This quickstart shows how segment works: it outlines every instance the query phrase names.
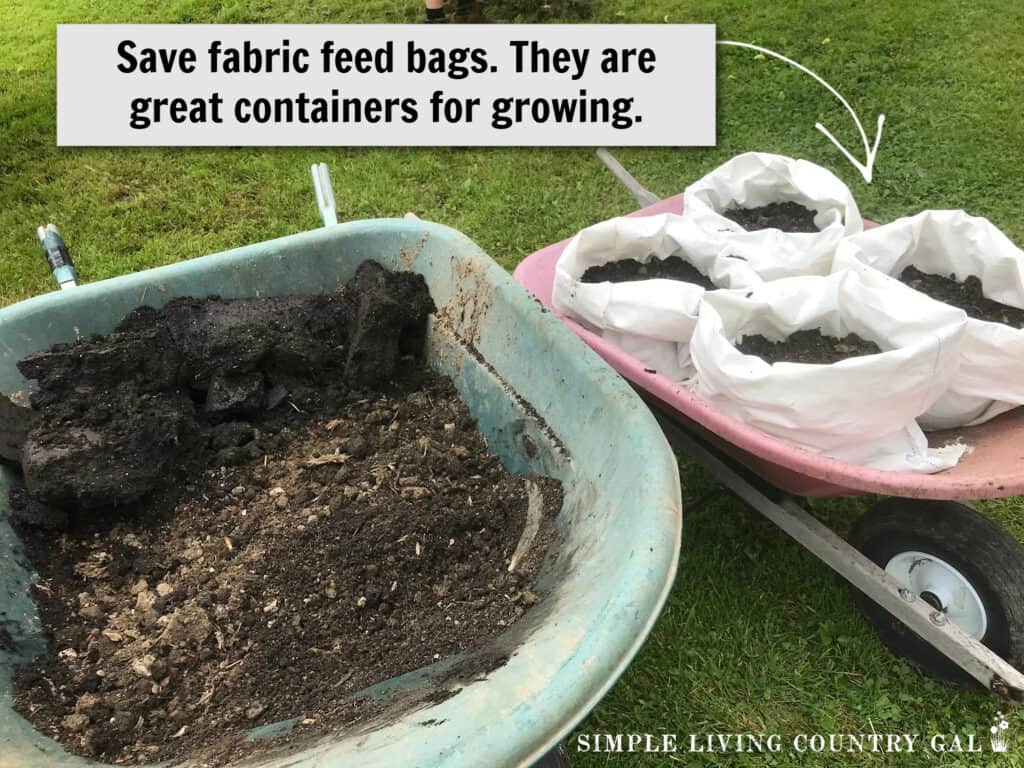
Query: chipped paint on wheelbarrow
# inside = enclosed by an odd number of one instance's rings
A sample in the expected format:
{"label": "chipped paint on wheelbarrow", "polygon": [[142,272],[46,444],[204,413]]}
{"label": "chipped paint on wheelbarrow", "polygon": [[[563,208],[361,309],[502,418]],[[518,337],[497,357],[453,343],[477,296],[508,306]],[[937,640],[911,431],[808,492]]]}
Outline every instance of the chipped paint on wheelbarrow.
{"label": "chipped paint on wheelbarrow", "polygon": [[[829,496],[872,493],[914,498],[945,499],[974,499],[999,498],[1024,493],[1024,408],[1017,409],[980,426],[928,434],[933,446],[960,439],[973,449],[952,469],[933,475],[891,472],[850,464],[799,448],[730,417],[668,377],[650,373],[642,363],[569,318],[562,317],[564,322],[650,400],[653,406],[696,431],[776,487],[801,496]],[[516,268],[514,278],[550,309],[556,261],[569,242],[565,240],[533,253]],[[641,216],[682,212],[682,195],[673,196],[629,215]],[[878,225],[867,221],[868,229]]]}
{"label": "chipped paint on wheelbarrow", "polygon": [[[31,299],[0,310],[0,391],[11,394],[29,387],[14,368],[18,358],[53,343],[110,330],[121,317],[140,304],[160,305],[173,297],[218,294],[226,298],[334,291],[367,258],[424,274],[439,310],[427,336],[431,364],[451,375],[493,449],[513,471],[546,473],[563,481],[566,498],[558,519],[560,540],[545,562],[538,585],[544,600],[490,645],[475,652],[509,660],[481,679],[467,678],[461,658],[436,664],[360,693],[385,708],[374,720],[246,761],[250,765],[381,768],[408,767],[495,768],[531,765],[568,734],[624,671],[654,624],[672,583],[677,564],[681,520],[680,493],[674,456],[646,406],[619,377],[462,234],[437,224],[403,220],[372,220],[339,225]],[[7,519],[6,494],[0,486],[0,622],[12,641],[0,644],[0,768],[26,768],[89,765],[32,728],[11,706],[12,669],[45,647],[28,583],[32,580]],[[439,702],[438,686],[458,694]],[[268,730],[280,732],[292,724],[287,722]]]}

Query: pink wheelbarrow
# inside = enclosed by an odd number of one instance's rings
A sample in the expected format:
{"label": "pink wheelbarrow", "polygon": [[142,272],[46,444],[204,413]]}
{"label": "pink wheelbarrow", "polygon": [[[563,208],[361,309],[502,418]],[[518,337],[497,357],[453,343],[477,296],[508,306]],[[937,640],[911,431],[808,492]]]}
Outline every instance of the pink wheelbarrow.
{"label": "pink wheelbarrow", "polygon": [[[937,446],[959,437],[974,448],[955,468],[933,475],[882,471],[842,462],[797,447],[738,421],[565,316],[561,320],[640,392],[679,454],[703,465],[725,489],[767,517],[853,585],[856,604],[885,644],[928,675],[964,685],[976,681],[1003,697],[1024,701],[1024,609],[1024,547],[1003,529],[973,509],[966,500],[1000,498],[1024,493],[1024,407],[979,426],[928,435]],[[874,494],[886,496],[863,515],[846,541],[802,508],[797,498]],[[565,240],[529,255],[514,272],[515,279],[551,310],[555,262],[570,241]],[[642,205],[633,217],[682,211],[683,195],[660,200],[642,186],[603,149],[597,154]]]}

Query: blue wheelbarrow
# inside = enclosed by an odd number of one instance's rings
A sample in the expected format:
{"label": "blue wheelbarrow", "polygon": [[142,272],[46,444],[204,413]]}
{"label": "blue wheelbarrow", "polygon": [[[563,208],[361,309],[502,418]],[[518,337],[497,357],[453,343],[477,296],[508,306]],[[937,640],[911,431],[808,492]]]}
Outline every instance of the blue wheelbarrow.
{"label": "blue wheelbarrow", "polygon": [[[538,585],[544,600],[480,653],[501,653],[509,662],[480,679],[451,678],[458,659],[446,660],[355,694],[376,700],[384,713],[344,731],[288,747],[288,754],[262,753],[247,764],[360,768],[407,766],[469,768],[568,764],[553,751],[621,675],[649,633],[672,584],[677,564],[681,523],[680,492],[675,459],[654,418],[625,382],[462,234],[440,225],[412,219],[381,219],[341,224],[80,287],[66,269],[57,276],[65,289],[0,309],[0,391],[16,399],[30,388],[14,364],[31,352],[87,334],[109,332],[120,318],[140,304],[159,306],[174,297],[218,294],[226,298],[334,291],[366,259],[424,275],[438,309],[428,332],[430,364],[451,376],[493,450],[513,472],[545,474],[562,481],[566,495],[558,520],[560,539],[546,561]],[[8,520],[7,493],[11,471],[0,468],[0,631],[0,761],[0,768],[46,768],[89,765],[34,729],[12,707],[12,672],[46,647],[29,587],[33,579]],[[62,267],[58,232],[40,231],[53,267]],[[441,681],[457,694],[433,704],[423,700]],[[249,734],[252,739],[289,729],[290,720]],[[319,186],[327,223],[334,216],[328,189]]]}

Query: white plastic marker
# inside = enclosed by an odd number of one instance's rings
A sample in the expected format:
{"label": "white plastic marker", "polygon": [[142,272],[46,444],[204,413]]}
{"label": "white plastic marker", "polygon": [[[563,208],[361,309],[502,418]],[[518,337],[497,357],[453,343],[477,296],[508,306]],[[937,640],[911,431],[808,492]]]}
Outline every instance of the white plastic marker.
{"label": "white plastic marker", "polygon": [[865,131],[857,114],[841,94],[822,78],[806,67],[778,53],[766,48],[751,44],[732,41],[718,41],[718,45],[726,45],[750,49],[776,58],[794,67],[810,76],[820,83],[840,101],[853,118],[862,139],[866,155],[866,163],[859,162],[820,122],[815,124],[816,128],[828,138],[860,172],[867,183],[872,183],[873,167],[885,120],[885,114],[880,114],[877,121],[877,130],[874,146],[870,146]]}

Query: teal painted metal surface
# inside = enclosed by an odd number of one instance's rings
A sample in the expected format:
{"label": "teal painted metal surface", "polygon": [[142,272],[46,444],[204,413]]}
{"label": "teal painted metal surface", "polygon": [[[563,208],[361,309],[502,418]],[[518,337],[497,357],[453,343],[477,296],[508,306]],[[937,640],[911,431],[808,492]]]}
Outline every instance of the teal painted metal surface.
{"label": "teal painted metal surface", "polygon": [[[0,391],[19,394],[31,386],[18,375],[14,362],[29,352],[81,335],[109,331],[126,312],[141,304],[160,305],[176,295],[239,297],[334,291],[368,257],[394,269],[411,269],[424,274],[439,310],[431,326],[428,343],[432,365],[452,375],[492,448],[513,471],[545,473],[563,480],[567,497],[559,518],[560,546],[545,564],[541,579],[544,600],[483,652],[508,656],[508,662],[482,679],[460,678],[458,660],[435,664],[363,692],[384,704],[384,713],[347,731],[291,747],[289,752],[250,760],[251,764],[329,768],[453,767],[465,768],[529,766],[569,732],[620,676],[654,623],[675,575],[680,532],[680,496],[675,459],[651,415],[622,379],[531,298],[464,235],[443,226],[419,221],[372,220],[334,226],[31,299],[0,310]],[[15,665],[44,647],[28,587],[31,578],[7,522],[5,481],[0,473],[0,624],[13,638],[14,650],[0,648],[0,768],[89,765],[32,729],[11,707],[11,672]],[[459,693],[438,704],[425,698],[441,684]]]}

